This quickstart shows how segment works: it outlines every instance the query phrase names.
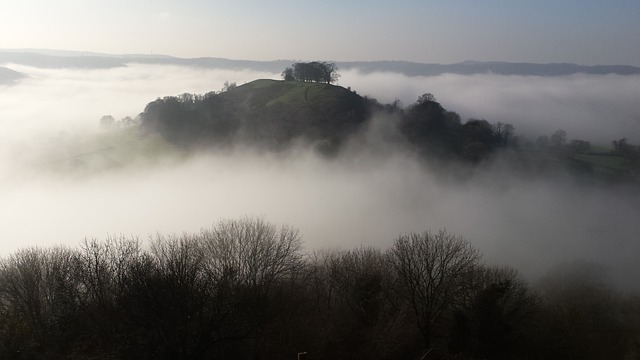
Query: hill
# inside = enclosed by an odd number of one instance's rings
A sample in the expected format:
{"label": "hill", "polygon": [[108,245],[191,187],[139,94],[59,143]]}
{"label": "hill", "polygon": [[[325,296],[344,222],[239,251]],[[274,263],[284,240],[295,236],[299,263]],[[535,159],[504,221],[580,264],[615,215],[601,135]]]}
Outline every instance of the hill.
{"label": "hill", "polygon": [[68,56],[50,55],[32,52],[0,51],[0,64],[6,64],[11,63],[43,68],[50,68],[54,69],[63,68],[94,69],[100,69],[120,67],[125,66],[124,62],[115,57],[97,56]]}
{"label": "hill", "polygon": [[[383,105],[340,86],[306,82],[269,80],[261,79],[239,86],[230,86],[226,91],[201,95],[186,94],[161,98],[148,104],[141,116],[143,130],[149,133],[159,133],[167,142],[186,150],[206,148],[224,148],[247,146],[261,150],[276,151],[286,150],[293,144],[304,143],[326,155],[337,155],[347,140],[359,130],[367,128],[372,113],[385,113],[389,122],[384,128],[384,134],[375,134],[377,143],[365,145],[393,149],[399,146],[424,158],[477,164],[489,159],[502,150],[509,150],[509,167],[534,176],[568,173],[586,181],[637,181],[639,172],[635,147],[630,145],[628,154],[624,156],[605,149],[596,151],[576,147],[579,141],[551,146],[535,146],[529,143],[519,143],[512,125],[476,119],[462,121],[459,115],[442,107],[431,94],[425,94],[416,103],[404,108],[389,104]],[[395,139],[392,145],[387,139]]]}
{"label": "hill", "polygon": [[12,83],[22,78],[26,77],[26,75],[21,73],[4,67],[0,67],[0,85],[7,85]]}
{"label": "hill", "polygon": [[222,146],[243,143],[275,150],[287,148],[292,142],[299,140],[311,143],[323,152],[330,153],[336,151],[345,139],[367,120],[369,113],[368,101],[354,92],[339,86],[326,84],[268,80],[258,80],[217,93],[212,92],[202,96],[187,94],[162,98],[148,104],[141,116],[143,129],[159,132],[170,142],[183,147],[201,147]]}

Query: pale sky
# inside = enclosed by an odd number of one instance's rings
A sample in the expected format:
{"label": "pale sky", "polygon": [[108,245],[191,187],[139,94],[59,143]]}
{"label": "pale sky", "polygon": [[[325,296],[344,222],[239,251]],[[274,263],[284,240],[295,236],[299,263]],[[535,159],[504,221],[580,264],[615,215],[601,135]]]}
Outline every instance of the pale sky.
{"label": "pale sky", "polygon": [[321,1],[265,0],[134,0],[22,0],[3,2],[0,16],[0,48],[38,48],[86,51],[116,54],[130,53],[163,54],[181,57],[222,57],[234,59],[269,60],[281,59],[308,60],[314,59],[344,61],[355,60],[404,60],[421,62],[450,63],[467,60],[529,62],[570,62],[589,65],[600,64],[620,64],[640,66],[640,0],[400,0],[392,1],[370,0],[327,0]]}

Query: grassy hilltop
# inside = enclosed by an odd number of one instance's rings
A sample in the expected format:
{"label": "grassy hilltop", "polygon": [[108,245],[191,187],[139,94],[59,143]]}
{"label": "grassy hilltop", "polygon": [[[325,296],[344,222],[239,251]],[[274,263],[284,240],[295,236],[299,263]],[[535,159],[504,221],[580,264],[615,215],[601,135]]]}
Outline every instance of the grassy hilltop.
{"label": "grassy hilltop", "polygon": [[334,152],[346,138],[368,119],[369,109],[366,99],[342,87],[326,84],[268,80],[258,80],[217,93],[209,93],[203,96],[184,95],[159,99],[147,105],[142,115],[143,127],[149,130],[157,131],[169,141],[181,147],[206,147],[245,143],[270,149],[284,149],[297,139],[312,143],[325,152]]}

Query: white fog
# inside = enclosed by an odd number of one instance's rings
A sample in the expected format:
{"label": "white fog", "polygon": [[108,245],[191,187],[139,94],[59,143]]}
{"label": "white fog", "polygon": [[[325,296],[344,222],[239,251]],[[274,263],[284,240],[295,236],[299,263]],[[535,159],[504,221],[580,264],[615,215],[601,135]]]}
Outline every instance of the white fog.
{"label": "white fog", "polygon": [[[239,150],[233,154],[196,155],[184,160],[175,159],[80,176],[43,171],[39,154],[61,138],[99,132],[99,119],[108,113],[117,119],[142,113],[146,104],[162,96],[219,91],[225,81],[243,83],[260,78],[278,79],[281,74],[131,64],[127,67],[105,70],[61,70],[41,69],[8,64],[8,68],[29,74],[29,78],[10,86],[0,86],[0,240],[0,254],[6,255],[22,247],[64,245],[74,246],[86,237],[104,238],[108,233],[145,238],[152,234],[194,232],[225,218],[253,215],[300,228],[307,248],[350,248],[361,245],[386,247],[402,232],[445,229],[469,239],[484,255],[486,262],[513,265],[531,277],[559,262],[579,259],[592,260],[608,266],[620,285],[635,285],[631,274],[640,270],[634,255],[640,251],[640,199],[638,188],[602,188],[575,184],[567,176],[551,180],[523,179],[512,175],[499,162],[490,169],[478,169],[478,175],[459,181],[443,175],[444,169],[423,166],[412,157],[401,153],[374,159],[364,151],[347,159],[328,161],[302,149],[287,155],[277,156]],[[446,109],[458,112],[464,120],[472,117],[515,124],[516,132],[532,138],[564,128],[570,137],[607,145],[613,140],[624,137],[635,143],[640,140],[639,76],[581,75],[548,78],[487,75],[443,75],[432,77],[409,77],[387,73],[365,74],[346,70],[338,84],[384,102],[399,99],[408,106],[422,93],[432,92]]]}

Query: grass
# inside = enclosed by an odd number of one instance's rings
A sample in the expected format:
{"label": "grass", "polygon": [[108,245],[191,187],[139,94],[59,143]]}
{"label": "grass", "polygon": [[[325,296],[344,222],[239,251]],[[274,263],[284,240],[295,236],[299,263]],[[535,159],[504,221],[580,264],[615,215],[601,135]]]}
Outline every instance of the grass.
{"label": "grass", "polygon": [[310,83],[294,81],[284,81],[264,79],[259,79],[240,86],[228,92],[228,96],[239,97],[243,97],[247,94],[251,94],[252,99],[252,103],[261,105],[267,108],[280,105],[309,106],[318,101],[323,102],[330,102],[339,100],[342,93],[341,88],[333,85],[318,83]]}
{"label": "grass", "polygon": [[591,165],[596,168],[600,168],[607,169],[613,171],[622,171],[628,168],[628,160],[622,157],[613,155],[603,154],[581,154],[572,156],[576,159]]}

